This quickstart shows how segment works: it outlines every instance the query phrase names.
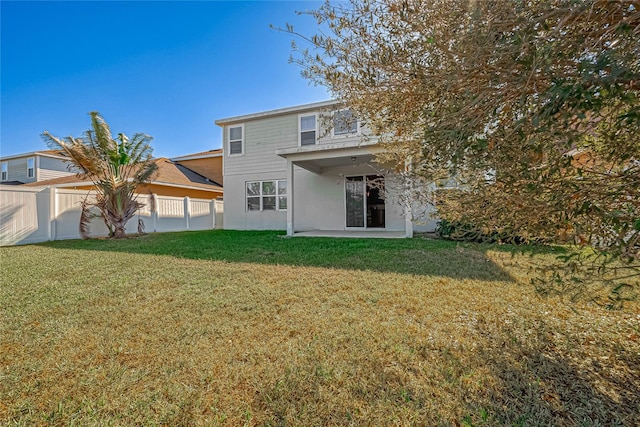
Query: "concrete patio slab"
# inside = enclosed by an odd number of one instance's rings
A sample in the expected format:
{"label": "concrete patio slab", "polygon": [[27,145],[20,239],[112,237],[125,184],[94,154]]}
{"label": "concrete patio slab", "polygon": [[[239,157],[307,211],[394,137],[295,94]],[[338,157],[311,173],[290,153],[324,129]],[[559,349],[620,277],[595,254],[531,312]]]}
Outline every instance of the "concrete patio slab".
{"label": "concrete patio slab", "polygon": [[293,237],[323,237],[346,238],[406,238],[405,231],[364,230],[360,231],[358,230],[313,230],[307,231],[295,232]]}

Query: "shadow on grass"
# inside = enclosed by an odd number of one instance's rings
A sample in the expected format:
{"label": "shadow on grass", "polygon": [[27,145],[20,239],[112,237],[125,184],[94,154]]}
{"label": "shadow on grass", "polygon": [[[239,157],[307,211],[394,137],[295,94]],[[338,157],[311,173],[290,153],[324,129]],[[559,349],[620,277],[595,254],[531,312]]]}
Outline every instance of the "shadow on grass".
{"label": "shadow on grass", "polygon": [[[574,348],[560,349],[554,345],[551,330],[546,330],[530,341],[519,339],[523,331],[496,324],[474,336],[474,342],[466,345],[437,342],[412,346],[407,344],[410,355],[399,362],[379,353],[379,348],[370,348],[352,360],[351,365],[331,366],[326,359],[311,353],[296,363],[285,363],[283,375],[275,382],[258,391],[254,404],[256,409],[273,417],[263,425],[286,425],[300,423],[301,418],[307,424],[324,424],[328,418],[336,425],[356,424],[372,414],[377,419],[385,419],[393,410],[398,418],[387,420],[379,425],[402,424],[443,426],[454,425],[470,427],[489,426],[625,426],[640,425],[640,413],[637,398],[640,394],[640,361],[627,351],[613,345],[607,361],[602,361],[602,354],[584,354]],[[322,391],[336,386],[336,372],[342,372],[341,383],[348,384],[339,400]],[[330,414],[312,414],[308,408],[340,408]],[[349,372],[366,372],[366,375],[350,375]],[[363,416],[362,407],[367,407],[369,414]],[[425,377],[429,385],[424,387]]]}
{"label": "shadow on grass", "polygon": [[340,238],[288,238],[280,231],[246,231],[212,230],[207,231],[150,234],[122,240],[83,240],[46,242],[40,245],[55,248],[163,255],[199,260],[215,260],[219,261],[348,269],[450,277],[457,279],[469,279],[511,281],[511,277],[481,252],[472,248],[482,246],[466,245],[448,241],[421,239],[362,239]]}
{"label": "shadow on grass", "polygon": [[540,425],[623,426],[640,425],[640,416],[638,400],[640,393],[640,361],[621,347],[613,348],[607,356],[588,354],[588,347],[578,354],[567,354],[546,343],[534,344],[514,343],[485,349],[485,356],[475,355],[489,370],[493,385],[470,400],[467,407],[468,412],[463,419],[468,426],[502,425],[524,426],[529,425]]}

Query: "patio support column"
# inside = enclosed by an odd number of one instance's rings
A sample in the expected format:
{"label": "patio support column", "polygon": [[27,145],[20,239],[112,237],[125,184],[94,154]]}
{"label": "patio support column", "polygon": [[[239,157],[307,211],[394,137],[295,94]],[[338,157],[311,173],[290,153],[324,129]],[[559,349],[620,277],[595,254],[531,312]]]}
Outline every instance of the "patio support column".
{"label": "patio support column", "polygon": [[287,236],[293,236],[294,232],[294,165],[291,159],[287,159],[287,199]]}
{"label": "patio support column", "polygon": [[412,214],[412,210],[410,205],[409,201],[405,207],[405,237],[410,238],[414,237],[413,236],[413,229]]}
{"label": "patio support column", "polygon": [[405,199],[404,207],[405,225],[405,237],[409,238],[413,238],[413,224],[412,220],[413,216],[413,205],[412,192],[413,180],[408,176],[408,172],[410,172],[412,167],[411,159],[409,157],[405,162],[405,173],[404,180],[406,180],[406,185],[404,185],[405,191],[404,197]]}

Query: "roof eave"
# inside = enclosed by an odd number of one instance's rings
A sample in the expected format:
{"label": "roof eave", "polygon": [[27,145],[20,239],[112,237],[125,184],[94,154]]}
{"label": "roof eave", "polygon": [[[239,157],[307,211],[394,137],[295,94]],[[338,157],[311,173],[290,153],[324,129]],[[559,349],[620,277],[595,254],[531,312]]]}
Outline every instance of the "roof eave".
{"label": "roof eave", "polygon": [[277,109],[244,115],[220,119],[216,120],[214,123],[219,126],[223,127],[224,125],[237,123],[252,120],[272,117],[294,113],[300,113],[325,107],[329,107],[341,103],[341,101],[335,100],[328,100],[330,101],[325,101]]}
{"label": "roof eave", "polygon": [[18,154],[7,156],[0,156],[0,159],[3,161],[12,160],[22,158],[34,157],[37,156],[53,158],[64,160],[70,160],[68,157],[56,155],[48,153],[45,153],[38,151],[31,152]]}
{"label": "roof eave", "polygon": [[215,153],[206,155],[188,156],[176,157],[170,158],[171,161],[176,162],[190,160],[195,160],[199,159],[212,158],[221,157],[223,156],[222,152],[218,152],[220,153]]}

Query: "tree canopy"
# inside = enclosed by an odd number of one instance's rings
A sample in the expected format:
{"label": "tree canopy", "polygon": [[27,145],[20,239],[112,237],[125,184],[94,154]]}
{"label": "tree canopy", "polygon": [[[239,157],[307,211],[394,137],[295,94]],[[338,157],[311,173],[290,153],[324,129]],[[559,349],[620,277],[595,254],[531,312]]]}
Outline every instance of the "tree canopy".
{"label": "tree canopy", "polygon": [[126,237],[125,228],[126,224],[143,205],[135,199],[135,192],[138,186],[149,181],[157,169],[157,165],[152,160],[151,136],[143,133],[135,133],[131,139],[121,132],[116,138],[113,137],[109,126],[99,113],[94,111],[89,113],[91,117],[91,128],[78,138],[70,136],[65,138],[56,137],[45,131],[42,135],[46,143],[52,148],[63,151],[71,164],[79,170],[78,174],[81,178],[91,180],[97,192],[95,207],[98,207],[111,235],[116,238]]}
{"label": "tree canopy", "polygon": [[[327,87],[357,113],[388,148],[381,160],[396,164],[399,171],[409,158],[413,167],[404,175],[418,193],[437,206],[439,216],[451,222],[473,224],[479,231],[551,242],[573,242],[594,248],[590,259],[613,260],[618,277],[637,277],[640,267],[640,2],[592,0],[475,1],[425,0],[352,0],[348,3],[327,4],[310,13],[326,31],[312,36],[296,34],[311,45],[294,44],[293,61],[303,66],[303,76]],[[464,192],[432,192],[429,183],[455,176]]]}

